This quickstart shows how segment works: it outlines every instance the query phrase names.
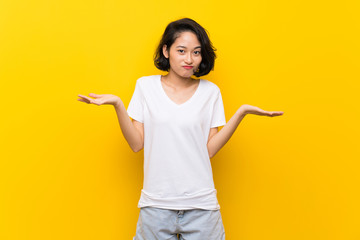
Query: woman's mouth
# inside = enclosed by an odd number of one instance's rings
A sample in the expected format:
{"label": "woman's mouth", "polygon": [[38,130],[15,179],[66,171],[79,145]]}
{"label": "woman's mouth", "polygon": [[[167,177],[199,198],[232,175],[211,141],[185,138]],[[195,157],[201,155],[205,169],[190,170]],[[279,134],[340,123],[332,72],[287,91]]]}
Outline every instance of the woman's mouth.
{"label": "woman's mouth", "polygon": [[192,69],[194,67],[190,66],[182,66],[186,69]]}

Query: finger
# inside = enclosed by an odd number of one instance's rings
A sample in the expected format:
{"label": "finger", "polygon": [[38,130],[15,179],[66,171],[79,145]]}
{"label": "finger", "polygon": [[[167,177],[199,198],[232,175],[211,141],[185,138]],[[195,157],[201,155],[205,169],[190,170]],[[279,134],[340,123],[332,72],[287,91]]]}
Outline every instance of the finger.
{"label": "finger", "polygon": [[97,99],[93,99],[92,98],[91,103],[99,106],[103,103]]}
{"label": "finger", "polygon": [[273,112],[277,115],[281,115],[285,112],[279,111]]}
{"label": "finger", "polygon": [[271,116],[279,116],[283,114],[283,112],[271,112]]}
{"label": "finger", "polygon": [[92,103],[92,101],[90,101],[82,99],[78,99],[78,101],[84,102],[88,104]]}
{"label": "finger", "polygon": [[93,100],[88,97],[83,95],[81,95],[79,94],[78,96],[88,100],[90,100],[88,101]]}
{"label": "finger", "polygon": [[88,98],[88,97],[84,95],[78,94],[78,97],[87,98]]}
{"label": "finger", "polygon": [[89,103],[89,101],[85,99],[77,99],[77,100],[82,102]]}
{"label": "finger", "polygon": [[100,97],[104,96],[101,94],[90,93],[89,96],[97,98]]}

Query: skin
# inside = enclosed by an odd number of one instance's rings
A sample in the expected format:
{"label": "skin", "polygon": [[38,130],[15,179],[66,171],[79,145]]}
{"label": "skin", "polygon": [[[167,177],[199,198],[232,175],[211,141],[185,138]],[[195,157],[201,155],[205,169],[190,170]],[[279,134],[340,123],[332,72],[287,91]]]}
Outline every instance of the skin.
{"label": "skin", "polygon": [[[179,36],[171,46],[169,50],[165,44],[163,47],[163,53],[165,57],[169,59],[170,65],[169,73],[166,75],[161,77],[162,84],[165,91],[170,98],[176,103],[180,104],[187,101],[195,92],[199,84],[199,80],[192,78],[192,76],[198,68],[202,60],[201,51],[201,45],[197,38],[197,36],[191,32],[182,32]],[[187,69],[182,66],[191,66],[193,69]]]}
{"label": "skin", "polygon": [[[197,36],[191,32],[184,32],[179,34],[179,36],[171,46],[169,50],[165,44],[163,47],[163,53],[166,58],[169,59],[170,65],[169,73],[165,76],[163,76],[163,80],[168,84],[172,86],[180,91],[198,83],[198,80],[192,78],[192,76],[198,68],[202,60],[201,51],[201,45],[197,38]],[[186,69],[182,66],[192,66],[192,69]]]}
{"label": "skin", "polygon": [[[196,36],[191,32],[182,32],[169,49],[165,44],[163,47],[163,53],[166,58],[169,58],[170,66],[168,74],[162,76],[161,81],[166,94],[176,103],[180,104],[187,101],[195,92],[200,81],[191,77],[199,66],[201,62],[202,58],[200,53],[201,49],[201,45]],[[133,119],[131,121],[126,111],[126,109],[121,99],[117,96],[110,94],[98,94],[90,93],[89,97],[79,94],[78,100],[89,104],[102,105],[113,105],[117,113],[121,129],[127,141],[134,152],[138,152],[143,148],[144,140],[144,128],[143,124]],[[255,106],[243,104],[219,132],[217,127],[211,128],[210,131],[207,145],[210,159],[226,144],[244,117],[248,114],[263,116],[273,117],[282,115],[285,112],[279,111],[266,111]],[[193,66],[192,70],[186,69],[182,66]]]}

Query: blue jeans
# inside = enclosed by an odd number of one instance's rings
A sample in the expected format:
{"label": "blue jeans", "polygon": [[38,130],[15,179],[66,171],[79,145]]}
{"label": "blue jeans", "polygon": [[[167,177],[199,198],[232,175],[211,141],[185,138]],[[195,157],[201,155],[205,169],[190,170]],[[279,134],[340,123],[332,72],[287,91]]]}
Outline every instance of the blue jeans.
{"label": "blue jeans", "polygon": [[221,210],[205,210],[201,209],[181,210],[174,210],[149,207],[144,207],[140,209],[139,218],[137,224],[136,235],[132,240],[175,240],[179,239],[184,240],[225,240],[225,233],[220,211]]}

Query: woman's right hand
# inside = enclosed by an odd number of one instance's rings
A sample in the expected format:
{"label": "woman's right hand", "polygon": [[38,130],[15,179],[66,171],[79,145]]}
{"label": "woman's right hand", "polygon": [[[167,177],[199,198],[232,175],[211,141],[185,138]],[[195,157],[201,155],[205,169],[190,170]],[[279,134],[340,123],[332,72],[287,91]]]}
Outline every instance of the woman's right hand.
{"label": "woman's right hand", "polygon": [[[89,96],[93,98],[90,98],[80,94],[77,96],[82,97],[77,100],[81,101],[90,104],[90,103],[95,104],[99,106],[104,104],[113,105],[115,106],[121,102],[121,99],[117,96],[110,94],[98,94],[90,93]],[[94,98],[96,99],[91,99]]]}

